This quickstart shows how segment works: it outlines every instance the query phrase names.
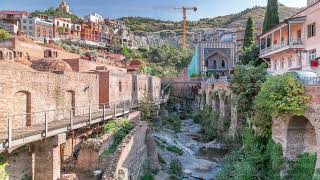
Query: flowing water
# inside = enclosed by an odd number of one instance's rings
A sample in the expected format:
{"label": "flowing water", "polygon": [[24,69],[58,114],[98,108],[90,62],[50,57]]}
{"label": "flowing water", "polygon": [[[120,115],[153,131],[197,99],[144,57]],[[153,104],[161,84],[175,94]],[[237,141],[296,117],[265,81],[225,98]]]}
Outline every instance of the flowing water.
{"label": "flowing water", "polygon": [[[215,141],[207,143],[200,140],[201,134],[201,124],[194,123],[192,119],[188,119],[186,120],[182,120],[181,128],[181,132],[176,133],[169,129],[163,128],[159,131],[154,134],[155,137],[159,145],[159,153],[162,158],[166,161],[165,168],[168,170],[171,161],[177,159],[182,163],[185,176],[183,179],[193,180],[194,179],[200,179],[209,180],[214,179],[218,172],[221,168],[223,156],[228,152],[224,149],[224,145]],[[180,156],[174,153],[170,152],[166,150],[165,146],[170,146],[172,145],[177,146],[183,151],[183,155]]]}

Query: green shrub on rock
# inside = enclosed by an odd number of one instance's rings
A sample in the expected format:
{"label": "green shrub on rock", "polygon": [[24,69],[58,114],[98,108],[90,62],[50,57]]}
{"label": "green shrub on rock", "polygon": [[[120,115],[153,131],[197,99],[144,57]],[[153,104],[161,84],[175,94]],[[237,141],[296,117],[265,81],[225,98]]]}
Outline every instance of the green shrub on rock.
{"label": "green shrub on rock", "polygon": [[289,168],[287,174],[288,174],[285,178],[285,179],[290,180],[306,180],[310,179],[311,180],[314,174],[315,169],[316,161],[317,158],[315,154],[309,155],[311,154],[302,154],[304,155],[300,155],[296,161],[289,164]]}

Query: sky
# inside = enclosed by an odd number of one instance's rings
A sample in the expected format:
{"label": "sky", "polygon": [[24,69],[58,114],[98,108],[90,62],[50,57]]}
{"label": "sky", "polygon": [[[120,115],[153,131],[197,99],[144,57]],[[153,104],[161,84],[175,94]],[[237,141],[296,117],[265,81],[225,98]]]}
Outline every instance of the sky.
{"label": "sky", "polygon": [[[238,12],[256,5],[262,6],[266,6],[267,0],[65,0],[70,6],[71,12],[77,15],[82,16],[94,12],[99,14],[106,18],[117,18],[127,16],[135,16],[148,17],[157,19],[178,21],[182,19],[180,10],[174,10],[175,7],[190,6],[198,6],[198,12],[188,12],[188,20],[197,20],[201,18],[208,18],[225,15]],[[61,0],[0,0],[0,10],[24,10],[30,12],[36,10],[43,10],[49,7],[57,7]],[[279,0],[279,2],[291,7],[302,7],[306,5],[307,0]]]}

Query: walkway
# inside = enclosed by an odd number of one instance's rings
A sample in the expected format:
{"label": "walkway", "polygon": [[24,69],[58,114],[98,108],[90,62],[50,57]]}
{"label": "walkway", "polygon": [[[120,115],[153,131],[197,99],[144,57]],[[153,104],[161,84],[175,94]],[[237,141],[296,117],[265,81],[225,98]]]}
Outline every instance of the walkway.
{"label": "walkway", "polygon": [[[121,117],[126,115],[138,108],[139,108],[139,103],[135,103],[130,101],[111,103],[111,105],[107,107],[102,105],[98,105],[95,111],[91,112],[91,107],[93,110],[93,105],[76,108],[73,109],[88,109],[88,113],[84,113],[73,112],[76,115],[70,115],[69,118],[64,118],[48,122],[47,118],[48,114],[53,112],[57,113],[57,111],[49,111],[41,112],[37,113],[37,116],[43,117],[43,123],[39,123],[31,126],[30,127],[12,128],[12,121],[8,116],[8,127],[6,131],[0,131],[0,144],[3,144],[0,147],[0,153],[6,150],[11,150],[20,146],[37,141],[60,134],[72,131],[73,130],[85,127],[89,127],[92,125],[102,122],[107,122],[107,121],[117,117]],[[155,105],[159,105],[166,102],[167,98],[158,100],[153,103]],[[26,117],[26,115],[18,115],[22,116]],[[15,116],[11,116],[11,118]]]}

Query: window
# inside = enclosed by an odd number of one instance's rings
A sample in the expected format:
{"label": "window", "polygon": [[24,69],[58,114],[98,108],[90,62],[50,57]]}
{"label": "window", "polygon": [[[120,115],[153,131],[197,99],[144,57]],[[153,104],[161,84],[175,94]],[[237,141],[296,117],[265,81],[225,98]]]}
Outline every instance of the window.
{"label": "window", "polygon": [[225,68],[225,62],[226,61],[222,60],[222,65],[221,63],[222,68]]}
{"label": "window", "polygon": [[59,21],[57,21],[57,25],[59,26]]}
{"label": "window", "polygon": [[119,92],[122,92],[122,83],[123,82],[119,81]]}
{"label": "window", "polygon": [[29,24],[32,24],[33,23],[32,20],[29,20]]}
{"label": "window", "polygon": [[23,26],[23,29],[26,30],[27,30],[27,26]]}
{"label": "window", "polygon": [[310,38],[316,36],[316,24],[315,23],[311,23],[313,24],[309,24],[307,27],[308,33],[308,38]]}
{"label": "window", "polygon": [[133,86],[133,90],[135,93],[136,89],[136,83],[134,81]]}
{"label": "window", "polygon": [[38,27],[37,30],[37,32],[41,33],[40,32],[40,27]]}
{"label": "window", "polygon": [[23,23],[26,24],[28,22],[25,20],[23,20]]}
{"label": "window", "polygon": [[315,60],[316,58],[316,49],[312,49],[314,50],[310,50],[309,53],[309,61]]}
{"label": "window", "polygon": [[292,66],[292,57],[289,57],[288,62],[288,67],[291,68]]}
{"label": "window", "polygon": [[283,69],[284,67],[284,59],[281,60],[280,68]]}
{"label": "window", "polygon": [[275,59],[274,64],[274,70],[277,70],[277,61]]}
{"label": "window", "polygon": [[29,30],[32,30],[33,29],[32,26],[29,26]]}

